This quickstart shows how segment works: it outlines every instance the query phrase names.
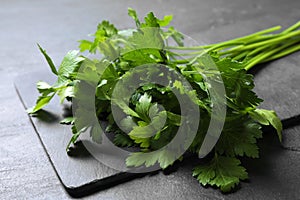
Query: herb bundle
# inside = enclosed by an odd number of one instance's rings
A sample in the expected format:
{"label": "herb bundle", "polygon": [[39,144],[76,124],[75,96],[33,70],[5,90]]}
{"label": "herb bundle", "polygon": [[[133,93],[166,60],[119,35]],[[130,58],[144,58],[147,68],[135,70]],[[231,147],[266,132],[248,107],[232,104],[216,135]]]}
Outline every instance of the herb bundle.
{"label": "herb bundle", "polygon": [[[282,128],[281,122],[274,111],[257,108],[263,100],[253,92],[254,84],[252,75],[248,74],[247,70],[260,63],[271,61],[300,50],[300,22],[281,32],[274,32],[280,30],[279,26],[264,30],[250,35],[219,43],[203,46],[184,46],[184,36],[169,25],[173,16],[166,16],[162,19],[158,19],[151,11],[141,23],[134,10],[129,9],[128,13],[133,19],[136,25],[136,30],[128,31],[120,31],[106,20],[98,25],[92,41],[81,39],[79,47],[80,52],[88,51],[93,54],[101,54],[100,58],[90,59],[82,55],[77,51],[69,51],[57,69],[44,49],[38,47],[46,59],[53,73],[58,77],[56,82],[52,85],[42,81],[37,83],[37,88],[40,94],[35,106],[27,111],[32,114],[37,112],[50,102],[55,95],[59,95],[61,102],[84,98],[84,91],[78,89],[78,84],[83,81],[97,85],[94,89],[95,106],[97,119],[108,121],[105,134],[113,134],[113,143],[120,147],[130,147],[139,148],[140,152],[133,152],[126,160],[126,166],[131,167],[137,167],[143,165],[148,167],[158,163],[164,169],[173,164],[175,155],[167,150],[157,151],[168,144],[175,136],[183,121],[187,119],[180,110],[181,105],[174,94],[174,90],[198,107],[200,116],[197,130],[194,138],[187,147],[188,151],[197,154],[201,148],[212,117],[213,104],[210,93],[211,85],[207,83],[206,78],[217,81],[221,78],[225,89],[224,98],[226,102],[215,101],[226,104],[226,115],[223,128],[220,136],[212,151],[212,159],[204,164],[200,164],[193,169],[193,174],[202,185],[218,186],[223,192],[231,191],[240,181],[248,178],[246,170],[241,164],[239,158],[244,156],[254,158],[259,158],[259,149],[256,143],[262,136],[261,125],[272,125],[277,131],[280,141]],[[114,101],[113,92],[117,83],[127,78],[140,79],[133,75],[131,70],[143,65],[151,64],[168,66],[171,70],[162,72],[157,66],[146,72],[148,77],[155,77],[166,76],[165,86],[152,83],[137,85],[126,105],[122,100]],[[73,135],[70,140],[67,149],[78,140],[79,136],[88,130],[93,140],[101,144],[101,134],[93,123],[98,123],[85,116],[82,120],[78,116],[65,118],[62,123],[72,124]],[[186,87],[184,81],[180,79],[175,80],[170,71],[181,74],[190,83],[191,88]],[[112,102],[116,105],[122,114],[116,122],[112,114]],[[206,67],[207,60],[207,54],[217,68]],[[182,142],[184,146],[187,138],[183,137]],[[190,134],[187,126],[186,135]],[[152,155],[145,153],[155,151]],[[84,70],[79,69],[84,65]]]}

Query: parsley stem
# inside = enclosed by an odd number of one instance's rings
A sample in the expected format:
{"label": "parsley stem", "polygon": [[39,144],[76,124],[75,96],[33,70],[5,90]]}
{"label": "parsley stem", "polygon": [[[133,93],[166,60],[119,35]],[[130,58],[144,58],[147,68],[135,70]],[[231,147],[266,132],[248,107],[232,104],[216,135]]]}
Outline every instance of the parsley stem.
{"label": "parsley stem", "polygon": [[190,62],[187,60],[175,60],[173,61],[172,62],[172,63],[177,64],[186,64]]}
{"label": "parsley stem", "polygon": [[198,55],[192,59],[180,60],[173,61],[174,64],[185,64],[194,62],[205,53],[209,53],[216,52],[220,56],[233,58],[231,59],[241,62],[245,60],[246,64],[245,69],[248,70],[258,63],[261,63],[276,59],[292,53],[296,51],[300,50],[300,30],[296,30],[300,27],[300,22],[299,22],[279,33],[271,33],[281,29],[281,26],[277,26],[254,33],[249,35],[234,39],[214,44],[202,46],[186,47],[176,47],[170,46],[166,49],[173,50],[180,50],[184,51],[189,50],[192,52],[186,52],[178,53],[179,56],[189,56]]}
{"label": "parsley stem", "polygon": [[[182,53],[178,53],[178,55],[183,56],[196,55],[197,55],[204,52],[204,50],[200,50],[198,51],[194,51]],[[206,50],[205,52],[207,52]]]}
{"label": "parsley stem", "polygon": [[295,52],[300,50],[300,42],[298,45],[294,46],[293,46],[282,52],[274,55],[271,57],[263,61],[266,62],[280,58]]}
{"label": "parsley stem", "polygon": [[211,49],[209,50],[220,48],[220,47],[231,46],[244,43],[246,41],[256,38],[265,34],[273,32],[281,29],[281,26],[275,26],[252,34],[245,36],[237,38],[223,42],[213,44],[209,45],[200,46],[186,47],[172,46],[168,46],[167,49],[180,50],[196,50]]}
{"label": "parsley stem", "polygon": [[245,52],[237,54],[237,55],[233,57],[233,60],[237,60],[236,61],[240,60],[245,57],[249,54],[249,51],[245,51]]}
{"label": "parsley stem", "polygon": [[215,46],[231,44],[238,43],[242,43],[246,41],[254,38],[258,36],[262,36],[262,35],[276,31],[281,29],[281,26],[277,26],[273,27],[266,29],[263,30],[252,34],[237,38],[223,42],[209,45],[203,46],[201,47],[204,48],[209,48]]}
{"label": "parsley stem", "polygon": [[283,45],[270,51],[268,50],[261,53],[252,59],[251,60],[245,67],[246,70],[249,70],[250,69],[255,65],[259,63],[266,62],[265,58],[272,57],[275,53],[279,52],[284,49],[294,44],[293,42],[289,42],[289,43]]}
{"label": "parsley stem", "polygon": [[282,32],[283,34],[291,32],[299,28],[300,26],[300,21],[295,24],[291,26]]}
{"label": "parsley stem", "polygon": [[298,30],[287,34],[285,34],[276,38],[260,42],[251,44],[246,46],[238,46],[231,49],[225,52],[221,53],[221,55],[230,52],[230,53],[232,52],[246,50],[252,49],[263,46],[263,45],[276,44],[280,43],[287,39],[289,39],[296,36],[300,36],[300,30]]}

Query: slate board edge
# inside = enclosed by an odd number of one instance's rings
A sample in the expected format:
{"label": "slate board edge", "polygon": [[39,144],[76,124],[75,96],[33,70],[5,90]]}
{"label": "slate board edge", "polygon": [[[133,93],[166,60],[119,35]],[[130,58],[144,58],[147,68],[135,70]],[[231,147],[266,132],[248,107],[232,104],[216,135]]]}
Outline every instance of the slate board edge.
{"label": "slate board edge", "polygon": [[95,193],[108,188],[113,187],[125,182],[148,175],[150,174],[148,173],[141,174],[137,173],[131,173],[121,172],[119,173],[114,175],[103,179],[98,179],[89,183],[87,183],[81,186],[75,188],[73,187],[66,187],[64,184],[64,187],[66,190],[72,197],[79,198],[94,194]]}

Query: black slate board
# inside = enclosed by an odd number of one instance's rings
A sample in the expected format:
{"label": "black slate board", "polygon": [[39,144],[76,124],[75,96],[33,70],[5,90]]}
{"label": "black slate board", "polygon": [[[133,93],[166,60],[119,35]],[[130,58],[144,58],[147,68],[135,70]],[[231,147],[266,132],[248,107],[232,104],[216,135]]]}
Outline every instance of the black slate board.
{"label": "black slate board", "polygon": [[[84,196],[92,193],[121,183],[134,178],[144,176],[145,174],[130,173],[120,172],[114,169],[108,167],[93,158],[81,144],[77,145],[77,149],[72,150],[77,152],[71,154],[74,156],[68,156],[65,149],[68,142],[72,135],[69,125],[60,125],[58,121],[62,120],[63,112],[63,107],[59,105],[58,98],[54,98],[46,108],[38,113],[38,117],[30,117],[31,121],[48,156],[51,163],[61,182],[67,191],[71,196],[78,197]],[[34,105],[38,94],[36,87],[37,81],[42,80],[51,84],[55,82],[55,77],[51,75],[49,71],[40,71],[16,78],[15,84],[18,94],[25,108],[26,109]]]}
{"label": "black slate board", "polygon": [[261,105],[263,108],[275,110],[281,119],[287,119],[291,118],[300,114],[300,69],[299,65],[296,60],[299,59],[299,52],[294,54],[278,60],[272,62],[257,66],[253,71],[255,74],[255,82],[256,86],[255,90],[260,98],[264,99],[264,101]]}

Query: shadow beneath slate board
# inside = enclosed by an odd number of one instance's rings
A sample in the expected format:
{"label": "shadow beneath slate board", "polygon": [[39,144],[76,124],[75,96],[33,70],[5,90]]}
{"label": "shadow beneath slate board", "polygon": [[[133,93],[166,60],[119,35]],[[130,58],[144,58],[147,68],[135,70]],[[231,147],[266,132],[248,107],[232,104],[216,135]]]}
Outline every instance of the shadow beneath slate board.
{"label": "shadow beneath slate board", "polygon": [[300,125],[300,115],[296,115],[298,116],[294,116],[290,118],[282,120],[283,128],[283,129],[287,129],[295,126]]}

